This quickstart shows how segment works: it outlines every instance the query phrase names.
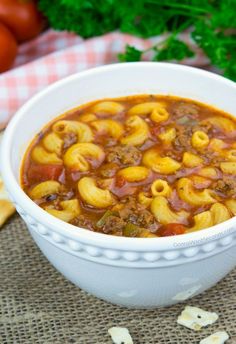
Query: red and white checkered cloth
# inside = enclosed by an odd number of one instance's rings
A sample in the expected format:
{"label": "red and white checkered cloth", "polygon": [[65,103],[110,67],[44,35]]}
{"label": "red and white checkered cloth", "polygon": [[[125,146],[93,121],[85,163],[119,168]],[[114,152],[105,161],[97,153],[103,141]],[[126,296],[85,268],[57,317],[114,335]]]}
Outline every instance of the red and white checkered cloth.
{"label": "red and white checkered cloth", "polygon": [[[162,40],[164,36],[152,39],[144,40],[129,35],[116,32],[107,34],[103,36],[85,40],[73,34],[48,30],[34,40],[24,44],[19,47],[19,53],[13,69],[0,75],[0,130],[3,129],[19,107],[31,97],[46,86],[64,77],[89,68],[110,63],[117,62],[117,54],[123,51],[126,44],[130,44],[135,46],[140,49],[147,49],[153,44]],[[199,50],[198,51],[191,41],[188,42],[197,52],[196,58],[184,61],[184,63],[205,68],[208,64],[208,61]]]}

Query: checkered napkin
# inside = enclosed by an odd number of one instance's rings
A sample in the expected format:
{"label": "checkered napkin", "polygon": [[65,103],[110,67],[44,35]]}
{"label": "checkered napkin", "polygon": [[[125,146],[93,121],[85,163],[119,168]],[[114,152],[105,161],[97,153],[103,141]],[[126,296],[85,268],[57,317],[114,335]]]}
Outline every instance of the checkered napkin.
{"label": "checkered napkin", "polygon": [[[164,36],[147,40],[143,40],[135,37],[117,32],[110,33],[103,36],[85,40],[73,34],[64,32],[57,32],[52,30],[48,30],[34,40],[24,44],[19,47],[19,53],[13,69],[0,75],[0,130],[4,128],[17,109],[31,97],[46,86],[62,78],[77,72],[96,66],[117,62],[117,54],[123,51],[126,44],[133,45],[140,49],[147,49],[153,44],[162,41]],[[184,63],[201,67],[207,67],[208,61],[196,47],[191,41],[187,42],[197,51],[196,58],[184,61]],[[144,59],[151,59],[148,55]],[[188,41],[187,34],[184,39]]]}

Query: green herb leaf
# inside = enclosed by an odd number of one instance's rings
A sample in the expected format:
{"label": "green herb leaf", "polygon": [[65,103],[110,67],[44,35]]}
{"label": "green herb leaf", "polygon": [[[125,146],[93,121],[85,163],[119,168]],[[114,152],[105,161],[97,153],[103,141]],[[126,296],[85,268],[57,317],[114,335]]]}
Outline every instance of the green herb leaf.
{"label": "green herb leaf", "polygon": [[132,46],[128,45],[126,45],[124,53],[118,54],[119,61],[124,62],[129,62],[140,61],[142,56],[142,54],[143,52]]}
{"label": "green herb leaf", "polygon": [[[39,7],[48,19],[49,23],[54,29],[71,31],[76,33],[85,38],[96,36],[112,31],[117,30],[145,38],[151,37],[164,33],[169,32],[170,36],[163,42],[148,49],[154,53],[153,61],[160,61],[165,60],[170,61],[175,60],[180,61],[187,57],[193,57],[193,51],[183,42],[178,38],[178,34],[182,32],[187,28],[191,28],[192,32],[192,37],[197,44],[205,53],[209,58],[211,64],[221,70],[225,76],[236,81],[236,0],[119,0],[40,0],[37,2]],[[136,48],[128,46],[123,54],[119,54],[120,61],[140,61],[146,51],[141,51]]]}
{"label": "green herb leaf", "polygon": [[166,41],[166,44],[161,48],[156,48],[156,53],[153,58],[153,61],[171,61],[175,60],[180,61],[188,57],[192,57],[194,56],[194,52],[189,48],[187,44],[182,41],[178,40],[180,39],[173,38]]}

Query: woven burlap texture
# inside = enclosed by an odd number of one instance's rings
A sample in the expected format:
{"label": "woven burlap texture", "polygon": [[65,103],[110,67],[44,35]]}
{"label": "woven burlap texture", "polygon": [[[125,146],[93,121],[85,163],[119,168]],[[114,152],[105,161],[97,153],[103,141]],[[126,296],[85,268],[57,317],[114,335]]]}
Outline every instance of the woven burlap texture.
{"label": "woven burlap texture", "polygon": [[0,233],[0,344],[111,344],[112,342],[107,332],[108,328],[112,326],[124,326],[129,328],[135,344],[168,344],[172,343],[191,344],[197,344],[203,338],[218,330],[226,330],[232,338],[226,344],[236,343],[236,269],[215,287],[201,295],[190,300],[188,304],[201,307],[206,310],[218,312],[220,318],[215,324],[197,333],[175,324],[177,317],[184,307],[185,303],[164,309],[146,310],[130,310],[109,304],[89,295],[73,285],[63,277],[48,263],[34,243],[29,234],[23,221],[17,215],[4,226]]}

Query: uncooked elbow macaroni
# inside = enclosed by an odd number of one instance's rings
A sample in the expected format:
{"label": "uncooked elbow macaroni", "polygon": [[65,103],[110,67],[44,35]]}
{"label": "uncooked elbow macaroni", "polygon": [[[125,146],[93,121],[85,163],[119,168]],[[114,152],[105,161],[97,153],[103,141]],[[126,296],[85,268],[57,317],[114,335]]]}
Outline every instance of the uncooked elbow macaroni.
{"label": "uncooked elbow macaroni", "polygon": [[21,174],[21,186],[33,201],[48,213],[75,226],[111,235],[134,237],[153,238],[198,231],[223,223],[236,215],[236,119],[222,111],[201,103],[172,96],[150,95],[139,95],[117,99],[106,99],[92,102],[78,107],[59,117],[42,129],[30,145],[24,158]]}
{"label": "uncooked elbow macaroni", "polygon": [[114,203],[114,198],[109,190],[105,190],[98,187],[97,188],[96,181],[92,178],[88,177],[84,177],[79,180],[78,185],[78,189],[81,197],[83,201],[87,203],[87,204],[95,207],[96,208],[106,208]]}

